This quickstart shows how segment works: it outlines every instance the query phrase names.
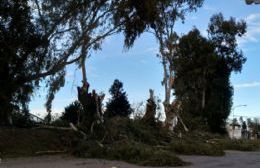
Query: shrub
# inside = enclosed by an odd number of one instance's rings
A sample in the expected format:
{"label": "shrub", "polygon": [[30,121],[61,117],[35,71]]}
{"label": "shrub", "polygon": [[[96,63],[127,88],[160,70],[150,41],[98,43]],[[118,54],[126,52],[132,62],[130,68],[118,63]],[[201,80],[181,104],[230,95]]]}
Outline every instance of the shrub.
{"label": "shrub", "polygon": [[65,121],[69,123],[77,124],[80,120],[81,115],[83,111],[83,109],[80,103],[81,102],[75,101],[66,107],[65,108],[65,112],[62,114],[61,119],[61,120]]}
{"label": "shrub", "polygon": [[260,151],[260,140],[235,140],[225,139],[219,142],[223,147],[226,150],[230,150],[247,151]]}
{"label": "shrub", "polygon": [[223,150],[220,146],[212,144],[211,144],[204,142],[196,142],[196,140],[192,141],[188,141],[176,140],[170,145],[170,149],[174,151],[179,154],[190,155],[199,155],[216,156],[222,156],[225,154]]}

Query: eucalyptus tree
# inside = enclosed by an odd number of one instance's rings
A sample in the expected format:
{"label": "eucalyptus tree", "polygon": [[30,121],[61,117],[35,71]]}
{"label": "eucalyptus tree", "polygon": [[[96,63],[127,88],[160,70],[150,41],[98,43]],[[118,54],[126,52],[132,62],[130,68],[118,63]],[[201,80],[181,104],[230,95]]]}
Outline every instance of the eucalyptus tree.
{"label": "eucalyptus tree", "polygon": [[159,43],[159,52],[158,56],[161,60],[163,67],[163,72],[164,72],[162,84],[164,86],[165,94],[165,98],[163,103],[166,117],[165,122],[165,126],[172,130],[173,126],[174,118],[177,116],[183,125],[185,130],[189,131],[178,114],[178,112],[181,107],[181,103],[174,100],[172,100],[174,79],[174,74],[173,61],[177,54],[177,50],[178,36],[174,30],[175,24],[178,19],[184,22],[185,18],[185,13],[195,11],[200,7],[201,7],[204,1],[202,0],[185,0],[183,1],[166,1],[158,4],[158,10],[160,14],[158,16],[158,20],[155,24],[153,28],[154,28],[154,33]]}
{"label": "eucalyptus tree", "polygon": [[35,15],[36,13],[35,21],[40,25],[45,36],[50,42],[47,54],[51,59],[47,68],[43,71],[32,76],[30,80],[48,76],[47,83],[49,90],[46,106],[49,112],[51,109],[51,103],[54,98],[55,93],[64,85],[65,77],[65,66],[71,64],[76,64],[80,67],[82,67],[83,83],[87,83],[87,80],[85,64],[86,59],[90,56],[92,51],[100,49],[102,41],[108,36],[118,32],[121,24],[113,24],[113,13],[116,9],[116,6],[114,2],[109,0],[83,0],[77,1],[65,0],[67,1],[59,0],[46,0],[42,1],[38,0],[33,0],[33,4],[35,8]]}
{"label": "eucalyptus tree", "polygon": [[[37,62],[30,73],[24,73],[22,85],[25,83],[45,81],[49,89],[46,106],[48,111],[51,111],[51,103],[54,98],[55,93],[65,84],[66,66],[72,64],[77,64],[82,70],[84,84],[87,81],[85,63],[86,59],[91,55],[94,50],[101,49],[101,45],[105,38],[119,32],[123,32],[125,36],[125,47],[131,47],[136,39],[144,32],[150,29],[162,29],[168,25],[161,21],[164,16],[164,12],[172,13],[172,16],[176,18],[183,18],[184,14],[188,9],[192,10],[203,0],[148,0],[144,1],[138,0],[80,0],[76,1],[70,0],[28,0],[23,2],[27,4],[27,8],[30,12],[30,16],[24,16],[37,30],[37,34],[40,34],[40,38],[44,40],[44,46],[35,47],[35,52],[41,52],[41,56],[34,56],[30,62]],[[7,4],[12,1],[4,0],[1,5]],[[28,40],[32,46],[36,44],[33,40]],[[33,30],[27,28],[32,34]],[[22,44],[22,41],[16,41],[20,44]],[[161,10],[163,6],[165,10]],[[4,7],[2,11],[6,11]],[[16,20],[18,24],[20,22]]]}
{"label": "eucalyptus tree", "polygon": [[43,71],[34,75],[31,79],[36,79],[42,77],[50,76],[48,84],[50,89],[48,94],[47,109],[50,109],[55,92],[64,85],[65,69],[65,65],[76,63],[82,68],[83,78],[84,84],[87,81],[85,64],[84,63],[87,57],[90,56],[92,51],[95,50],[100,49],[102,41],[108,36],[119,32],[123,32],[125,36],[125,46],[129,48],[134,44],[135,39],[139,37],[142,33],[151,29],[165,33],[165,32],[171,25],[169,25],[168,20],[172,24],[179,18],[184,19],[184,14],[189,11],[195,10],[199,6],[201,6],[203,0],[148,0],[144,1],[138,0],[81,0],[77,1],[67,0],[66,1],[60,0],[31,0],[35,7],[36,21],[41,24],[41,28],[45,35],[50,41],[50,45],[47,54],[51,57],[50,65]]}

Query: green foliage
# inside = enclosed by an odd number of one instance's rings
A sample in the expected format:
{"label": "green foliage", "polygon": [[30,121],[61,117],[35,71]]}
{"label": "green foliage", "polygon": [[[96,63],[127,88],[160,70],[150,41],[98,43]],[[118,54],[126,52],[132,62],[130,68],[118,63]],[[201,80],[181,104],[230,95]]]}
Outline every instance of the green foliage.
{"label": "green foliage", "polygon": [[0,44],[1,48],[0,53],[0,83],[1,87],[0,92],[0,124],[9,124],[8,119],[13,111],[19,111],[20,107],[24,110],[28,109],[27,105],[30,100],[31,95],[35,88],[39,87],[39,80],[35,80],[33,81],[29,79],[30,77],[44,68],[46,63],[45,48],[48,44],[47,40],[36,26],[32,22],[31,10],[26,0],[13,0],[9,1],[0,1]]}
{"label": "green foliage", "polygon": [[[94,139],[83,140],[78,144],[73,152],[77,156],[91,158],[99,158],[113,160],[120,160],[135,164],[149,166],[178,166],[186,164],[183,161],[176,157],[174,153],[170,151],[166,150],[157,149],[154,145],[160,145],[163,141],[163,143],[170,142],[170,139],[166,130],[162,130],[160,127],[156,128],[145,125],[139,120],[131,120],[127,118],[114,117],[106,121],[104,126],[106,132],[104,137],[99,138],[95,137]],[[97,139],[101,139],[101,141],[97,141]]]}
{"label": "green foliage", "polygon": [[65,112],[63,112],[62,117],[61,115],[60,119],[69,123],[73,123],[75,125],[81,121],[81,117],[83,112],[82,104],[81,106],[80,102],[76,101],[72,103],[66,107],[65,108]]}
{"label": "green foliage", "polygon": [[[185,123],[192,129],[197,129],[195,125],[203,125],[207,126],[214,132],[225,133],[225,122],[230,113],[232,104],[233,88],[230,83],[230,76],[232,72],[237,72],[241,71],[243,63],[245,63],[245,59],[242,52],[238,50],[236,40],[237,36],[242,36],[245,32],[246,26],[243,21],[237,22],[232,18],[229,20],[224,20],[222,14],[212,16],[208,31],[209,35],[208,38],[203,37],[197,29],[194,29],[179,39],[179,43],[177,45],[177,55],[173,60],[173,66],[176,77],[174,86],[176,98],[182,102],[183,118]],[[189,124],[192,118],[195,118],[199,124]]]}
{"label": "green foliage", "polygon": [[159,151],[154,151],[154,153],[146,160],[141,163],[141,165],[146,166],[173,166],[171,167],[180,166],[188,165],[190,164],[183,161],[174,154],[171,152],[163,150],[157,150]]}
{"label": "green foliage", "polygon": [[19,128],[30,128],[34,126],[35,126],[36,123],[30,119],[29,114],[26,112],[15,112],[13,113],[12,114],[12,125]]}
{"label": "green foliage", "polygon": [[[12,111],[13,108],[21,105],[26,108],[27,103],[30,99],[30,96],[41,80],[45,80],[48,91],[46,107],[51,114],[52,102],[56,93],[65,83],[65,66],[76,63],[80,67],[81,62],[86,59],[91,51],[100,49],[102,43],[106,37],[124,30],[125,36],[125,45],[129,47],[132,46],[136,38],[149,28],[154,28],[162,29],[168,24],[161,22],[162,18],[167,16],[163,14],[167,11],[173,22],[179,18],[184,19],[184,14],[188,11],[194,10],[202,5],[203,0],[186,0],[182,1],[170,0],[149,0],[145,1],[133,0],[106,0],[98,1],[94,0],[72,1],[51,0],[39,1],[7,1],[5,0],[0,3],[1,13],[1,31],[1,46],[5,49],[0,52],[5,57],[1,57],[1,69],[0,71],[1,81],[6,81],[0,86],[4,87],[8,86],[8,89],[1,89],[0,97],[1,109],[7,112],[1,112],[1,118],[6,124],[9,116],[8,111]],[[30,6],[33,8],[34,12],[32,16]]]}
{"label": "green foliage", "polygon": [[125,37],[125,45],[128,47],[132,46],[136,38],[140,36],[144,31],[150,29],[159,30],[163,30],[170,25],[174,25],[175,21],[179,19],[184,20],[185,13],[195,10],[203,4],[203,0],[184,0],[180,1],[172,0],[147,0],[143,1],[137,0],[114,0],[115,4],[117,4],[118,8],[114,13],[113,18],[116,24],[123,23],[122,27],[124,31]]}
{"label": "green foliage", "polygon": [[104,138],[104,142],[107,143],[111,143],[115,141],[126,140],[124,139],[129,139],[140,142],[150,145],[158,145],[161,143],[168,142],[172,141],[169,135],[167,130],[162,128],[162,124],[161,123],[157,123],[156,125],[151,126],[143,123],[142,120],[133,120],[126,118],[115,117],[105,121],[105,122],[104,126],[106,131],[106,134]]}
{"label": "green foliage", "polygon": [[109,91],[112,97],[111,98],[107,104],[106,107],[105,117],[109,118],[117,116],[124,117],[129,117],[129,116],[133,111],[128,100],[126,92],[123,89],[123,83],[116,79],[111,87]]}
{"label": "green foliage", "polygon": [[83,141],[79,147],[77,149],[76,154],[82,157],[91,158],[100,158],[112,160],[119,160],[124,161],[135,164],[147,166],[181,166],[187,164],[184,162],[173,154],[173,153],[169,151],[157,150],[151,146],[141,143],[130,140],[124,140],[122,141],[115,142],[112,144],[105,145],[100,146],[99,142],[93,141]]}
{"label": "green foliage", "polygon": [[247,151],[260,151],[260,141],[258,140],[237,140],[225,139],[221,141],[220,140],[219,144],[222,145],[225,150],[230,150]]}
{"label": "green foliage", "polygon": [[177,137],[174,138],[169,145],[169,150],[172,150],[179,154],[188,155],[197,155],[216,156],[221,156],[225,154],[224,152],[224,148],[218,143],[220,139],[221,140],[225,138],[224,137],[217,134],[214,134],[201,131],[195,131],[187,134],[183,134],[181,138]]}
{"label": "green foliage", "polygon": [[175,140],[171,145],[171,149],[177,153],[179,154],[190,155],[198,155],[215,156],[223,156],[224,154],[224,153],[223,149],[219,146],[214,144],[210,144],[205,142],[199,142],[196,140],[188,140],[190,141],[184,140]]}

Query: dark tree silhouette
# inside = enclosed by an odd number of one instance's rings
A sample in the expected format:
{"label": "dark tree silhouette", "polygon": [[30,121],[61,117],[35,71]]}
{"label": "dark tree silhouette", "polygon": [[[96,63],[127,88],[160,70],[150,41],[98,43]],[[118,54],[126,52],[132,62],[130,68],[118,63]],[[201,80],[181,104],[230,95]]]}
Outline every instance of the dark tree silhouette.
{"label": "dark tree silhouette", "polygon": [[[232,72],[240,72],[243,64],[246,60],[241,51],[237,49],[236,37],[244,34],[246,30],[246,26],[243,21],[237,22],[232,18],[229,20],[224,20],[222,14],[212,16],[208,31],[209,37],[207,38],[203,37],[197,29],[195,29],[179,39],[177,56],[173,59],[173,66],[176,77],[174,87],[176,97],[182,102],[182,106],[184,118],[190,127],[195,126],[204,125],[208,126],[214,132],[224,133],[225,129],[225,122],[230,113],[232,105],[233,88],[230,83],[230,76]],[[193,125],[191,121],[197,120],[201,124],[195,123]]]}
{"label": "dark tree silhouette", "polygon": [[128,101],[126,92],[124,92],[123,87],[123,83],[116,79],[111,87],[109,91],[112,97],[107,104],[106,107],[105,117],[108,118],[118,116],[123,117],[127,117],[131,114],[133,110],[132,110],[130,105]]}
{"label": "dark tree silhouette", "polygon": [[66,107],[65,106],[65,110],[61,117],[61,119],[70,123],[76,124],[75,125],[80,123],[83,112],[83,108],[81,104],[79,103],[81,102],[76,101],[72,103]]}
{"label": "dark tree silhouette", "polygon": [[25,116],[28,116],[28,109],[27,104],[30,100],[30,97],[33,92],[39,85],[40,80],[28,81],[26,79],[27,77],[41,71],[42,69],[47,63],[45,59],[45,46],[48,45],[48,41],[44,39],[42,35],[32,22],[31,12],[26,0],[13,0],[7,1],[5,0],[0,2],[0,56],[0,87],[1,85],[0,94],[0,124],[9,124],[9,120],[12,112],[20,110],[18,109],[23,109]]}

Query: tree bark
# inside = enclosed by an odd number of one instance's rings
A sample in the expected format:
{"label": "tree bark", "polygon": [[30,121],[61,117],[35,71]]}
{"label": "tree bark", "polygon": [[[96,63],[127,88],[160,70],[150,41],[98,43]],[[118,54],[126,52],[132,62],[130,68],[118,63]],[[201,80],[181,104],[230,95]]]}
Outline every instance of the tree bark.
{"label": "tree bark", "polygon": [[85,60],[86,59],[82,58],[81,65],[82,69],[81,67],[82,71],[82,79],[83,85],[87,83],[87,79],[86,70]]}
{"label": "tree bark", "polygon": [[202,93],[202,109],[203,111],[205,107],[205,103],[206,99],[205,101],[206,97],[206,90],[207,89],[203,88]]}

